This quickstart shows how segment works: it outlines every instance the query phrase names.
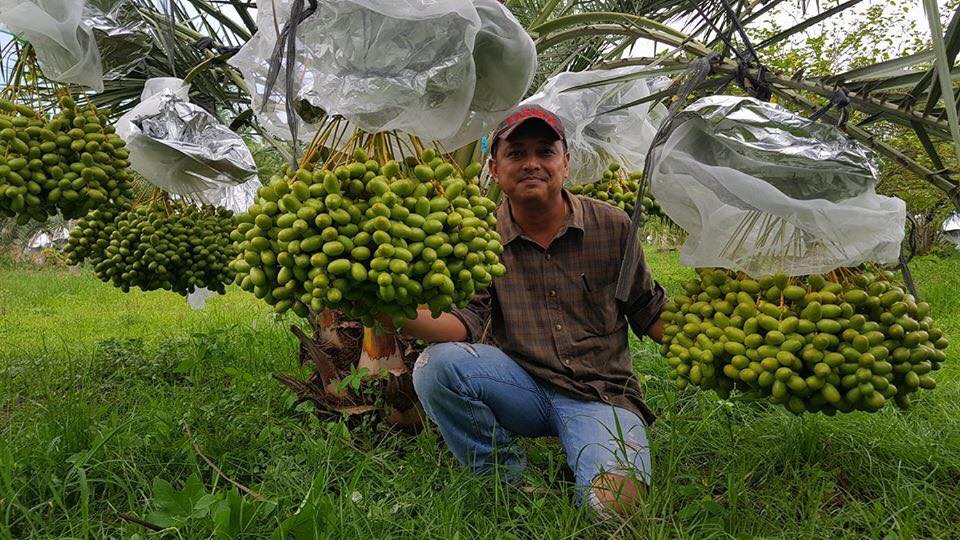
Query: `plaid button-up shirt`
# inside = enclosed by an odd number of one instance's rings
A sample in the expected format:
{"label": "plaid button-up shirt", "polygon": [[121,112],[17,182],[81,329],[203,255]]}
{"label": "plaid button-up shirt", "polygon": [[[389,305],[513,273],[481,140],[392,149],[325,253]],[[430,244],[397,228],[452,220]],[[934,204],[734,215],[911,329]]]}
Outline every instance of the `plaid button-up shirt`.
{"label": "plaid button-up shirt", "polygon": [[632,231],[629,216],[621,210],[605,203],[574,195],[564,189],[563,195],[570,209],[566,222],[546,250],[525,235],[512,218],[508,200],[497,211],[497,228],[505,248],[501,260],[507,269],[506,275],[495,279],[491,286],[477,295],[469,305],[453,312],[467,327],[469,340],[491,342],[499,347],[530,374],[574,398],[601,401],[636,412],[650,426],[656,417],[644,402],[633,369],[628,346],[627,323],[639,337],[655,322],[667,300],[663,289],[653,278],[646,262],[641,259],[628,300],[620,303],[615,297],[619,270]]}

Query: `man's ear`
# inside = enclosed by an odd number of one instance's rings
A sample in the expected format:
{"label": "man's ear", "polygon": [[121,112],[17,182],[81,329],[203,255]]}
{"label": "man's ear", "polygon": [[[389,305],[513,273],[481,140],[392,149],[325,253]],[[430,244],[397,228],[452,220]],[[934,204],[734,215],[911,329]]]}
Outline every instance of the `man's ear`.
{"label": "man's ear", "polygon": [[569,175],[570,155],[569,151],[565,149],[564,153],[563,166],[563,175],[564,179],[567,179]]}
{"label": "man's ear", "polygon": [[499,176],[496,162],[492,156],[488,161],[488,168],[491,174],[495,181],[499,184]]}

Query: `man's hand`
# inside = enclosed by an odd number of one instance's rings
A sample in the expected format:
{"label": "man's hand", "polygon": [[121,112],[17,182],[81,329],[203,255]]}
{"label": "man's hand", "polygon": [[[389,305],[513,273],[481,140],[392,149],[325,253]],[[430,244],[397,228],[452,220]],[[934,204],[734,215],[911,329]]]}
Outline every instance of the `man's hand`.
{"label": "man's hand", "polygon": [[659,344],[662,343],[663,336],[663,332],[665,327],[665,322],[658,317],[653,324],[651,324],[647,331],[647,335],[654,341]]}
{"label": "man's hand", "polygon": [[[467,336],[467,330],[464,324],[454,315],[450,313],[442,313],[439,318],[434,319],[429,311],[419,311],[417,318],[404,323],[397,331],[406,336],[423,340],[429,343],[438,342],[460,342],[465,340]],[[394,329],[389,316],[383,315],[377,319],[388,329]]]}

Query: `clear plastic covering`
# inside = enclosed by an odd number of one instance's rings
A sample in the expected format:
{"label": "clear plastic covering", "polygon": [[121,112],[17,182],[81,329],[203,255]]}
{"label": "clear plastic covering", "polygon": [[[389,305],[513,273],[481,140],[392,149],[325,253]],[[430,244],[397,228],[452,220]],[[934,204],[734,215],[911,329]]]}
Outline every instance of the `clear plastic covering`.
{"label": "clear plastic covering", "polygon": [[778,106],[749,98],[713,96],[702,98],[677,115],[662,147],[654,148],[650,182],[654,196],[669,216],[690,234],[681,251],[681,262],[687,266],[732,268],[754,275],[780,272],[797,275],[826,272],[841,266],[854,266],[867,261],[897,263],[904,234],[905,204],[900,199],[876,195],[877,158],[869,148],[847,138],[835,127],[810,121]]}
{"label": "clear plastic covering", "polygon": [[537,55],[535,45],[523,27],[508,9],[497,0],[475,0],[474,4],[481,23],[473,48],[473,56],[476,72],[476,84],[469,110],[457,133],[450,137],[439,141],[441,147],[450,150],[455,149],[475,141],[484,134],[492,131],[517,105],[522,99],[533,80],[537,67]]}
{"label": "clear plastic covering", "polygon": [[[320,3],[317,10],[297,27],[294,104],[300,134],[316,131],[318,118],[326,112],[343,116],[355,127],[371,132],[397,130],[428,140],[437,140],[450,149],[475,140],[502,120],[524,95],[536,70],[536,52],[532,41],[509,11],[494,0],[419,0],[333,0]],[[228,62],[240,70],[251,93],[253,106],[259,120],[271,134],[289,141],[283,75],[269,97],[264,96],[268,71],[278,34],[289,18],[293,0],[259,0],[258,5],[258,33]],[[285,73],[285,59],[279,73]]]}
{"label": "clear plastic covering", "polygon": [[[261,126],[270,134],[283,140],[291,140],[285,107],[285,96],[282,75],[268,98],[264,95],[271,56],[277,40],[277,29],[282,29],[289,17],[293,0],[257,0],[257,31],[236,54],[229,59],[228,63],[240,70],[251,97],[251,105]],[[314,132],[325,111],[312,103],[317,102],[313,87],[314,79],[311,71],[304,62],[309,59],[302,46],[307,24],[298,28],[295,79],[298,83],[295,92],[295,109],[298,113],[297,123],[299,134]],[[285,73],[285,67],[281,67],[280,74]]]}
{"label": "clear plastic covering", "polygon": [[153,41],[148,31],[146,23],[134,6],[127,2],[118,2],[107,14],[92,5],[87,5],[83,12],[83,24],[91,29],[100,54],[104,80],[114,80],[125,76],[138,69],[145,72],[147,56],[153,48]]}
{"label": "clear plastic covering", "polygon": [[91,28],[82,23],[85,0],[0,0],[0,26],[30,43],[35,50],[40,67],[46,77],[55,81],[83,85],[97,92],[103,92],[101,57]]}
{"label": "clear plastic covering", "polygon": [[957,246],[958,250],[960,250],[960,213],[954,213],[943,222],[942,231],[943,236],[949,241]]}
{"label": "clear plastic covering", "polygon": [[439,139],[453,135],[466,115],[473,96],[475,81],[472,46],[481,22],[470,0],[335,0],[321,3],[315,14],[300,26],[300,43],[314,78],[315,104],[326,110],[342,115],[365,131],[399,130],[428,139]]}
{"label": "clear plastic covering", "polygon": [[569,183],[583,183],[597,181],[612,162],[618,162],[626,171],[642,171],[647,152],[657,131],[667,114],[666,107],[645,103],[614,111],[618,108],[662,90],[670,84],[670,79],[663,77],[641,78],[629,81],[569,91],[570,88],[619,76],[644,71],[645,67],[625,67],[612,70],[572,72],[564,72],[550,78],[538,92],[522,102],[526,104],[537,104],[559,116],[564,126],[571,157]]}
{"label": "clear plastic covering", "polygon": [[510,111],[519,103],[532,82],[537,66],[536,46],[523,27],[508,9],[497,0],[475,0],[474,5],[480,18],[481,26],[477,34],[473,50],[477,81],[470,109],[483,112]]}
{"label": "clear plastic covering", "polygon": [[256,174],[257,169],[249,149],[241,138],[200,107],[189,102],[189,85],[184,85],[182,80],[174,78],[154,78],[146,82],[140,103],[120,118],[117,124],[117,133],[126,141],[132,168],[153,184],[172,194],[185,195],[199,195],[205,192],[244,183]]}

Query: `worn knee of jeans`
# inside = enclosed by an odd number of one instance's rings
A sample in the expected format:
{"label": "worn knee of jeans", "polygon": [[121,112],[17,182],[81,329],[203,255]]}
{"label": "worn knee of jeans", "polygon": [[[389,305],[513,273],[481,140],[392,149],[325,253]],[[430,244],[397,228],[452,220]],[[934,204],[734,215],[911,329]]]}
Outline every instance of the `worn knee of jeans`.
{"label": "worn knee of jeans", "polygon": [[429,346],[420,354],[414,365],[413,376],[414,387],[421,401],[429,401],[439,386],[455,389],[455,380],[457,376],[456,365],[464,350],[455,343],[438,343]]}

